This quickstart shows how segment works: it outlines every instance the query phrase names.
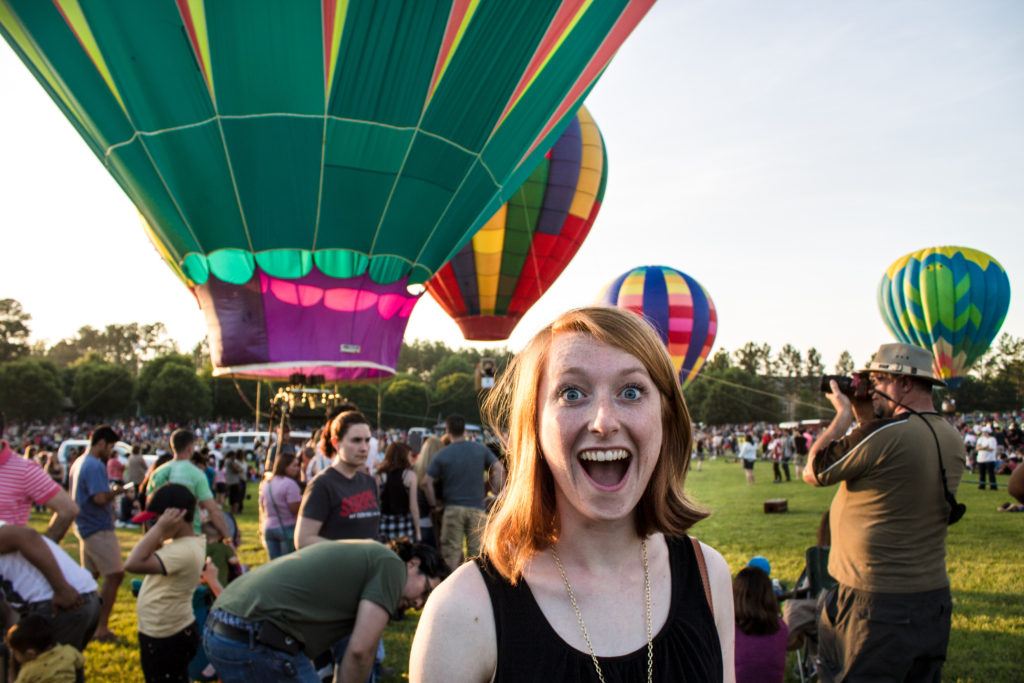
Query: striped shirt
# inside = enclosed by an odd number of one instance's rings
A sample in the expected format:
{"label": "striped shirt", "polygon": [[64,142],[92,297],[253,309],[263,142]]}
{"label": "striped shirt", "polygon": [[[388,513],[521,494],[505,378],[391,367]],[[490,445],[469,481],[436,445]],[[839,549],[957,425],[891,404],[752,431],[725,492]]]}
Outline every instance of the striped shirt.
{"label": "striped shirt", "polygon": [[30,507],[33,503],[43,505],[61,490],[60,486],[37,464],[15,454],[6,441],[0,441],[0,521],[21,526],[26,525],[30,514]]}

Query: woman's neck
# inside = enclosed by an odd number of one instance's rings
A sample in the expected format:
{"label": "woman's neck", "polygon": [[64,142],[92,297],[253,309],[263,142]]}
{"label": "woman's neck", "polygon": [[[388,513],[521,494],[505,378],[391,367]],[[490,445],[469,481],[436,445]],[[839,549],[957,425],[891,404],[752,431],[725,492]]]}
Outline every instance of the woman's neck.
{"label": "woman's neck", "polygon": [[622,520],[600,521],[585,519],[573,514],[559,514],[559,537],[555,548],[564,560],[593,567],[604,566],[618,566],[628,557],[632,563],[632,548],[640,546],[640,539],[637,533],[634,519],[630,516]]}
{"label": "woman's neck", "polygon": [[340,457],[336,457],[331,465],[334,469],[347,478],[351,479],[359,472],[359,468],[356,466],[344,461]]}

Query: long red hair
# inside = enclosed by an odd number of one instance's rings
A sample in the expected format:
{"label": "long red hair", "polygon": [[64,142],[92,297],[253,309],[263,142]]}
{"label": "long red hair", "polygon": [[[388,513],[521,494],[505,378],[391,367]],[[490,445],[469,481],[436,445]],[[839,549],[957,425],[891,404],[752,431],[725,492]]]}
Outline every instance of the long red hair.
{"label": "long red hair", "polygon": [[663,436],[659,458],[635,513],[636,531],[642,538],[656,532],[679,537],[708,514],[690,501],[683,491],[692,442],[691,421],[671,358],[651,326],[636,314],[609,307],[589,307],[569,311],[539,332],[513,361],[489,393],[482,410],[494,433],[504,434],[508,463],[508,480],[491,513],[484,533],[483,548],[494,568],[515,584],[529,559],[558,540],[554,479],[540,451],[537,428],[538,392],[552,339],[558,334],[581,333],[633,355],[643,364],[661,395]]}

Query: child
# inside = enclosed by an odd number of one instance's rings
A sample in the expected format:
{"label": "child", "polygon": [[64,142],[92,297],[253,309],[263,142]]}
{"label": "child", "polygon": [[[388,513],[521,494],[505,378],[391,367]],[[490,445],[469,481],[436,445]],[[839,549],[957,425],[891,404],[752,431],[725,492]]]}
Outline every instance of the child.
{"label": "child", "polygon": [[30,615],[22,619],[8,630],[6,636],[7,644],[14,658],[21,666],[21,670],[14,683],[73,683],[77,680],[84,680],[84,656],[72,646],[64,644],[55,645],[51,623],[41,615]]}
{"label": "child", "polygon": [[220,535],[213,523],[207,521],[203,523],[202,528],[207,542],[206,549],[207,556],[217,569],[219,585],[225,586],[234,578],[242,573],[242,569],[234,550],[228,545],[222,542]]}
{"label": "child", "polygon": [[190,681],[188,666],[199,648],[200,632],[192,610],[192,595],[199,582],[206,555],[206,539],[193,533],[196,499],[183,485],[168,483],[149,494],[146,511],[159,518],[131,551],[125,563],[126,571],[147,575],[142,584],[137,603],[138,626],[141,667],[146,681]]}
{"label": "child", "polygon": [[747,566],[738,573],[733,582],[735,621],[735,673],[737,683],[752,682],[782,682],[784,678],[788,630],[784,621],[779,617],[777,596],[767,573],[758,566]]}

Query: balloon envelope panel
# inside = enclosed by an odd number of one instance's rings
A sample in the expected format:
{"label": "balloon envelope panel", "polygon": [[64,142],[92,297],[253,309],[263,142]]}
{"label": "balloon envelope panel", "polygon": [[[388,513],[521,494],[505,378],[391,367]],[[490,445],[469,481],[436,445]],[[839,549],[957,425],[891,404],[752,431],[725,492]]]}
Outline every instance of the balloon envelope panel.
{"label": "balloon envelope panel", "polygon": [[[297,281],[313,274],[383,286],[426,282],[516,189],[553,144],[622,42],[654,0],[472,2],[455,0],[380,3],[375,0],[250,0],[246,2],[203,0],[61,0],[0,0],[0,32],[136,205],[161,253],[193,289],[211,280],[262,292],[262,278]],[[210,306],[222,299],[196,296]],[[327,361],[348,362],[334,354]]]}
{"label": "balloon envelope panel", "polygon": [[705,289],[689,275],[667,266],[643,266],[626,272],[607,285],[598,297],[598,303],[624,308],[642,316],[650,322],[665,344],[678,372],[681,385],[684,389],[696,377],[712,348],[717,331],[717,312]]}
{"label": "balloon envelope panel", "polygon": [[935,375],[945,379],[948,385],[955,388],[969,369],[987,350],[999,331],[1008,310],[1010,295],[1009,280],[1003,267],[987,253],[965,247],[941,246],[918,250],[902,257],[889,266],[879,283],[878,298],[879,308],[886,325],[899,341],[920,346],[933,352]]}
{"label": "balloon envelope panel", "polygon": [[586,108],[581,109],[525,183],[464,247],[428,282],[428,291],[457,323],[467,340],[502,340],[507,338],[526,311],[546,292],[571,260],[588,234],[600,209],[607,177],[607,158],[600,132]]}

